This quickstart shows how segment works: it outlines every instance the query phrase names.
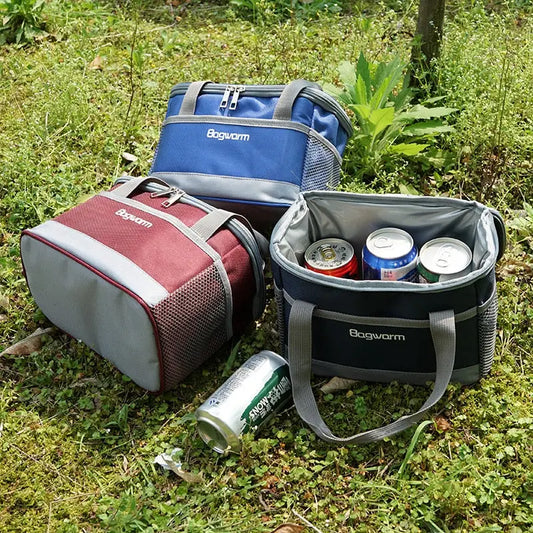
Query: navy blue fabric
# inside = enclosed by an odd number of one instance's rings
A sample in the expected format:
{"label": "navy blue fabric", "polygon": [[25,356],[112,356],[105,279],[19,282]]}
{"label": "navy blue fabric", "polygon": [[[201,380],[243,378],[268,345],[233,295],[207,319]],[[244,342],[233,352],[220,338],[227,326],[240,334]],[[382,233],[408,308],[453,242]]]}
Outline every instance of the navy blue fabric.
{"label": "navy blue fabric", "polygon": [[[313,359],[320,361],[358,368],[418,373],[435,372],[434,347],[429,326],[425,328],[410,328],[382,325],[378,326],[360,325],[349,322],[338,321],[314,316],[313,321]],[[478,321],[477,316],[455,324],[458,340],[455,361],[455,369],[464,368],[479,364]],[[291,306],[286,301],[283,307],[285,329],[287,328]],[[361,316],[361,309],[351,309],[356,312]],[[389,312],[388,318],[397,318]]]}

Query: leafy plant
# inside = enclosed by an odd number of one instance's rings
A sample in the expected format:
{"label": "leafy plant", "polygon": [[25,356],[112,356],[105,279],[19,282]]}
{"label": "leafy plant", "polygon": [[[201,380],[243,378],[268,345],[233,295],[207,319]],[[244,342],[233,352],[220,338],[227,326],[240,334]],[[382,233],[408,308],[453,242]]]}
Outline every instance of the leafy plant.
{"label": "leafy plant", "polygon": [[342,9],[340,2],[336,0],[329,1],[327,0],[230,0],[230,5],[234,7],[238,15],[252,20],[256,22],[278,18],[283,19],[291,18],[302,19],[308,19],[316,17],[320,13],[339,13]]}
{"label": "leafy plant", "polygon": [[524,207],[523,211],[516,212],[518,214],[508,222],[508,226],[516,231],[520,242],[527,243],[533,251],[533,206],[524,201],[523,207]]}
{"label": "leafy plant", "polygon": [[433,145],[436,137],[441,134],[453,131],[453,127],[446,123],[444,118],[453,113],[455,109],[444,107],[428,107],[423,104],[433,104],[442,98],[432,98],[421,104],[412,105],[413,92],[408,83],[409,79],[406,73],[406,64],[397,57],[388,63],[370,64],[361,51],[356,67],[348,62],[342,62],[339,67],[339,77],[345,88],[339,89],[331,85],[324,87],[353,112],[356,130],[352,138],[346,159],[354,171],[356,176],[374,176],[391,167],[399,158],[414,158],[423,159],[426,154],[426,163],[432,163],[427,148]]}
{"label": "leafy plant", "polygon": [[0,15],[1,19],[0,34],[0,44],[13,43],[21,45],[31,42],[37,35],[41,35],[46,33],[44,29],[45,24],[42,18],[42,13],[44,5],[44,0],[2,0],[0,3]]}

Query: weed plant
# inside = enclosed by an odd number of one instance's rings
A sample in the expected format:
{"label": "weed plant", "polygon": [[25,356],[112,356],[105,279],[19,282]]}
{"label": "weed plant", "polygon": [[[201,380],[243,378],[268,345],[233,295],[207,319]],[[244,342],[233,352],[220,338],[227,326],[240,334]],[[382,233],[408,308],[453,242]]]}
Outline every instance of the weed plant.
{"label": "weed plant", "polygon": [[[54,329],[46,336],[43,346],[29,355],[0,355],[0,531],[217,532],[270,532],[283,523],[299,523],[309,532],[524,532],[533,530],[532,378],[533,324],[532,301],[531,214],[524,202],[531,204],[532,40],[533,24],[528,3],[509,2],[491,11],[478,1],[449,2],[442,56],[438,65],[439,85],[440,106],[455,108],[452,131],[435,140],[435,146],[454,155],[440,167],[428,169],[406,158],[375,179],[356,179],[346,170],[346,187],[358,191],[398,191],[407,184],[416,192],[482,199],[502,212],[508,223],[509,247],[497,270],[500,306],[495,362],[489,377],[469,387],[452,386],[427,421],[382,443],[334,448],[318,440],[290,407],[271,420],[259,434],[245,436],[242,455],[224,457],[211,452],[197,436],[192,413],[229,374],[259,349],[279,350],[275,308],[270,288],[268,308],[260,321],[250,327],[237,347],[228,346],[173,391],[157,396],[146,393],[82,344]],[[172,84],[197,79],[246,83],[276,83],[302,77],[342,87],[337,68],[341,60],[355,65],[361,51],[372,65],[409,57],[416,16],[415,2],[366,3],[356,17],[324,13],[311,20],[277,20],[258,25],[227,12],[227,5],[199,4],[68,2],[54,0],[47,5],[49,36],[25,48],[2,46],[0,54],[0,352],[39,327],[50,327],[26,288],[19,257],[19,232],[59,213],[110,184],[123,173],[147,174]],[[357,383],[351,389],[324,395],[318,389],[324,380],[314,380],[319,407],[334,431],[345,435],[379,425],[411,411],[424,401],[428,388],[404,385]],[[185,471],[203,476],[201,483],[189,483],[153,464],[156,455],[174,450]],[[136,155],[136,162],[122,157],[124,151]]]}

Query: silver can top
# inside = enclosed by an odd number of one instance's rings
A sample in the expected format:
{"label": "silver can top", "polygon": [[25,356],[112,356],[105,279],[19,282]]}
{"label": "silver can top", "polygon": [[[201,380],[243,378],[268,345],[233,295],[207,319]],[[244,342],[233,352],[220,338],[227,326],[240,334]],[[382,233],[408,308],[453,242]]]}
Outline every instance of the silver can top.
{"label": "silver can top", "polygon": [[376,257],[383,259],[397,259],[409,254],[414,244],[413,238],[405,231],[398,228],[388,227],[379,229],[373,232],[367,237],[366,244],[367,249]]}
{"label": "silver can top", "polygon": [[469,247],[461,241],[450,237],[442,237],[431,240],[425,244],[420,251],[420,261],[425,268],[429,271],[436,274],[453,274],[461,272],[469,266],[472,260],[472,253]]}
{"label": "silver can top", "polygon": [[354,247],[348,242],[338,238],[326,238],[315,242],[306,249],[304,256],[305,262],[312,267],[322,270],[331,270],[339,268],[349,263],[352,259],[354,255]]}

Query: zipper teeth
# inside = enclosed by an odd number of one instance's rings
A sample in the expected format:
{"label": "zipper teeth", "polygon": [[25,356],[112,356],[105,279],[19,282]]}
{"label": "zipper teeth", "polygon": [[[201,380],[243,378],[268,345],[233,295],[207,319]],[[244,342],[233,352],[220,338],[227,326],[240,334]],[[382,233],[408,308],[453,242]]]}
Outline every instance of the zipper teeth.
{"label": "zipper teeth", "polygon": [[[299,93],[303,96],[307,96],[313,102],[321,105],[325,109],[334,113],[340,121],[350,136],[353,131],[353,127],[349,118],[345,111],[335,99],[326,93],[312,87],[306,87]],[[254,85],[245,85],[245,96],[261,96],[265,97],[272,96],[272,97],[279,96],[285,87],[285,85],[272,85],[268,86]],[[203,88],[202,93],[207,94],[224,94],[228,86],[224,84],[209,83]],[[184,82],[183,84],[178,84],[171,89],[170,98],[177,95],[185,94],[189,84]]]}

